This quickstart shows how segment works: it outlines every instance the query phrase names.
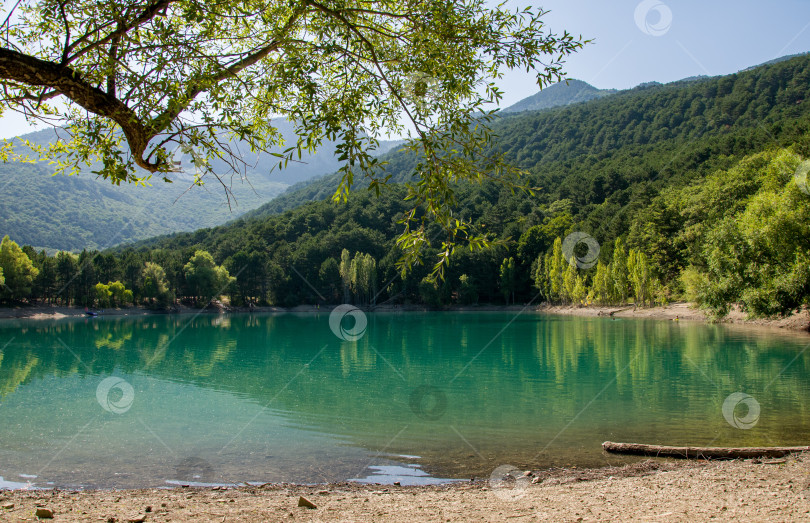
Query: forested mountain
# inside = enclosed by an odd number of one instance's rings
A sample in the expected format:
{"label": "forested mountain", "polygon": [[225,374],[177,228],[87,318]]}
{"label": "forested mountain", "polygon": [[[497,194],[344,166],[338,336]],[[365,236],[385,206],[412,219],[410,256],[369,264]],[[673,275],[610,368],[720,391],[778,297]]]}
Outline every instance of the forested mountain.
{"label": "forested mountain", "polygon": [[86,172],[78,176],[53,176],[53,170],[44,164],[0,163],[0,185],[3,195],[0,205],[0,230],[23,243],[52,250],[104,249],[122,243],[164,234],[220,224],[258,205],[284,190],[288,185],[257,174],[250,178],[250,184],[235,180],[231,187],[235,197],[230,210],[222,186],[212,181],[189,191],[191,179],[180,179],[171,184],[165,183],[158,178],[151,187],[115,186]]}
{"label": "forested mountain", "polygon": [[[584,102],[617,93],[616,89],[598,89],[582,81],[573,79],[566,82],[561,82],[550,86],[502,110],[502,114],[511,113],[518,113],[548,109]],[[331,174],[310,179],[296,183],[289,188],[280,196],[268,202],[256,210],[246,214],[245,217],[254,217],[277,213],[294,208],[305,202],[321,200],[330,197],[340,180],[339,176]],[[385,158],[395,164],[390,168],[401,172],[405,166],[410,167],[415,163],[404,154],[397,154],[397,142],[392,142],[389,147],[391,151]]]}
{"label": "forested mountain", "polygon": [[[414,159],[398,152],[388,155],[389,191],[379,198],[360,189],[343,205],[309,199],[328,195],[336,180],[328,176],[283,197],[283,206],[267,207],[227,225],[155,239],[105,255],[84,254],[84,260],[105,260],[105,275],[119,277],[140,296],[145,285],[142,270],[147,261],[165,268],[166,286],[180,296],[199,296],[185,264],[209,251],[212,257],[204,263],[213,271],[217,263],[236,280],[222,279],[235,302],[255,301],[289,305],[327,301],[448,303],[549,301],[646,304],[689,296],[721,315],[731,302],[740,302],[754,314],[779,314],[805,303],[810,293],[810,194],[806,180],[810,154],[810,57],[803,56],[727,76],[641,87],[585,103],[543,111],[504,116],[496,126],[496,146],[527,172],[526,183],[540,188],[533,196],[492,183],[459,187],[459,214],[507,243],[505,247],[473,252],[462,248],[454,254],[443,282],[435,284],[423,278],[429,269],[423,266],[402,277],[394,262],[400,257],[394,241],[402,227],[396,223],[406,206],[404,188],[392,182],[405,182]],[[562,244],[573,233],[591,236],[599,249],[567,252]],[[569,263],[586,255],[595,255],[590,264]],[[430,229],[427,236],[437,238],[440,231]],[[35,264],[44,265],[42,255],[35,255]]]}
{"label": "forested mountain", "polygon": [[[52,176],[52,168],[44,163],[35,165],[15,163],[0,164],[0,186],[4,187],[4,198],[0,205],[0,229],[21,243],[54,250],[104,249],[119,244],[166,234],[213,226],[229,221],[266,203],[264,214],[271,209],[276,212],[298,205],[302,199],[323,199],[331,194],[334,176],[314,185],[310,181],[335,170],[340,166],[334,155],[334,144],[327,142],[314,154],[305,155],[300,162],[290,162],[285,169],[273,169],[279,160],[271,155],[247,155],[247,181],[228,175],[225,180],[234,197],[229,208],[225,189],[215,180],[208,180],[206,188],[189,190],[193,173],[174,175],[174,184],[167,184],[158,179],[152,182],[152,187],[113,186],[104,180],[98,180],[88,167],[78,177]],[[511,112],[533,110],[583,101],[608,94],[613,90],[598,90],[581,81],[571,80],[570,85],[556,84],[506,109]],[[55,131],[47,129],[20,137],[43,145],[55,139]],[[274,124],[288,141],[294,137],[294,126],[283,120],[274,120]],[[380,143],[380,154],[398,145],[395,140]],[[230,170],[223,162],[214,162],[215,172],[224,173]],[[273,199],[290,186],[293,196]],[[190,159],[178,153],[177,160],[190,166]]]}
{"label": "forested mountain", "polygon": [[762,66],[775,64],[795,58],[800,57],[805,57],[810,55],[810,52],[804,52],[795,54],[782,56],[765,62],[742,69],[740,72],[751,70]]}
{"label": "forested mountain", "polygon": [[504,109],[503,113],[511,113],[540,110],[580,103],[614,94],[619,91],[612,89],[598,89],[581,80],[572,79],[565,82],[554,84]]}
{"label": "forested mountain", "polygon": [[[279,159],[267,154],[255,155],[245,151],[244,158],[247,163],[247,180],[242,180],[238,174],[223,174],[223,182],[232,193],[230,203],[223,184],[208,176],[204,187],[191,187],[194,173],[191,156],[178,151],[175,157],[184,171],[170,176],[174,183],[164,183],[159,176],[151,181],[151,187],[115,186],[93,174],[92,167],[86,168],[77,176],[52,176],[53,168],[47,164],[0,163],[0,183],[4,197],[0,203],[0,230],[22,243],[53,250],[103,249],[119,244],[180,231],[188,231],[224,223],[270,200],[292,184],[335,171],[340,165],[334,155],[334,143],[327,142],[314,154],[304,155],[300,161],[290,162],[285,169],[273,169]],[[36,144],[45,144],[56,139],[56,130],[47,129],[19,137]],[[273,121],[288,141],[294,136],[294,128],[287,120]],[[215,160],[213,166],[215,173],[230,173],[230,167],[223,162]],[[381,142],[380,152],[384,152],[398,142]]]}
{"label": "forested mountain", "polygon": [[[545,201],[571,199],[580,213],[584,205],[604,204],[609,193],[625,190],[630,185],[663,175],[681,174],[696,168],[705,173],[717,166],[724,166],[727,159],[712,152],[724,146],[751,152],[773,141],[763,126],[771,122],[783,122],[789,126],[796,125],[792,118],[804,115],[806,88],[800,83],[807,78],[807,54],[728,76],[682,80],[665,85],[651,83],[582,104],[531,113],[505,114],[495,126],[496,141],[512,161],[530,173],[528,180],[544,189],[537,197]],[[244,215],[248,219],[292,210],[304,203],[331,197],[341,178],[333,174],[294,186],[264,205]],[[386,170],[395,182],[406,182],[415,159],[395,151],[385,156],[389,163]],[[700,154],[685,155],[695,146],[708,148]]]}

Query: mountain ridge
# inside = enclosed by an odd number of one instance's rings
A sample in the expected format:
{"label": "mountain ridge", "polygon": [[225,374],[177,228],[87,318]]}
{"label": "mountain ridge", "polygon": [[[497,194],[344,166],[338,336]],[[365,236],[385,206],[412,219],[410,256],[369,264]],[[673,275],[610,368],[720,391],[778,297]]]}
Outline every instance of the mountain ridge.
{"label": "mountain ridge", "polygon": [[[0,229],[22,243],[50,249],[78,250],[82,248],[103,249],[119,243],[129,243],[155,237],[280,213],[311,201],[323,200],[331,196],[340,178],[335,172],[338,165],[328,150],[324,150],[324,163],[317,166],[322,172],[287,186],[265,173],[251,173],[247,182],[233,181],[237,198],[235,210],[228,209],[223,188],[211,183],[184,194],[188,184],[179,182],[168,185],[156,181],[154,188],[115,187],[90,175],[52,179],[44,165],[0,164],[0,184],[6,187],[6,198],[0,204]],[[665,84],[652,83],[621,91],[599,90],[580,80],[571,80],[575,88],[595,90],[604,94],[582,103],[573,103],[546,109],[516,111],[521,107],[530,107],[540,94],[563,90],[562,84],[556,84],[507,108],[498,124],[498,132],[503,133],[522,117],[533,119],[533,126],[552,125],[560,132],[578,136],[586,142],[595,137],[581,134],[576,127],[560,126],[561,115],[577,118],[579,127],[587,125],[587,121],[579,118],[583,111],[601,111],[608,100],[621,100],[621,115],[641,137],[648,122],[638,120],[639,109],[632,107],[632,97],[651,92],[668,93],[683,86],[714,85],[721,78],[729,79],[765,67],[773,67],[807,55],[780,58],[724,77],[692,77]],[[562,136],[537,136],[510,132],[502,147],[513,150],[515,162],[525,168],[548,163],[560,147],[553,142],[570,139]],[[385,155],[395,182],[408,181],[414,160],[395,149]],[[515,147],[529,139],[542,142],[545,152],[541,157],[531,152],[532,162]],[[580,155],[594,149],[579,143]],[[673,116],[670,123],[673,130],[678,125],[678,117]],[[142,198],[150,190],[158,196]],[[665,134],[673,131],[662,127],[658,132]],[[572,97],[558,97],[554,99],[573,101]],[[701,105],[697,97],[689,102]],[[355,188],[363,189],[362,180]],[[716,125],[712,119],[706,125]]]}
{"label": "mountain ridge", "polygon": [[[638,115],[638,110],[632,106],[634,99],[652,91],[664,93],[675,92],[679,89],[697,86],[726,79],[731,79],[770,67],[776,66],[795,59],[799,60],[810,57],[810,52],[771,61],[736,73],[711,77],[705,76],[691,77],[662,84],[658,82],[646,82],[629,89],[621,90],[608,96],[599,96],[586,102],[554,107],[536,111],[504,112],[496,125],[499,133],[508,128],[515,119],[532,118],[537,120],[536,126],[543,125],[541,121],[554,120],[559,115],[570,115],[577,118],[578,125],[586,125],[586,120],[577,117],[587,108],[601,108],[607,103],[617,100],[624,101],[622,113],[628,116]],[[329,173],[300,183],[290,187],[268,202],[243,214],[240,218],[250,219],[285,212],[307,202],[323,200],[332,196],[341,178],[337,173]],[[399,153],[392,151],[382,157],[390,162],[397,162],[391,180],[397,182],[407,181],[408,170],[401,165],[413,164],[413,159],[407,160]],[[501,140],[506,144],[511,140],[517,143],[525,142],[527,138],[513,135],[509,140]],[[574,128],[558,132],[578,134]],[[700,96],[696,96],[689,103],[700,103]],[[365,181],[356,182],[356,188],[363,188]],[[544,142],[554,142],[555,138],[545,137]],[[544,162],[549,158],[545,154],[539,161]],[[559,118],[565,125],[566,117]],[[525,164],[520,167],[528,168],[530,164]],[[652,108],[646,107],[646,112]]]}
{"label": "mountain ridge", "polygon": [[[552,110],[506,115],[495,127],[505,154],[528,172],[527,183],[544,189],[533,197],[521,197],[495,185],[460,187],[459,216],[469,215],[464,205],[473,200],[493,208],[478,218],[496,233],[518,239],[532,222],[562,201],[575,220],[601,238],[625,234],[629,213],[646,205],[658,186],[676,180],[685,181],[734,164],[736,154],[752,154],[782,135],[787,143],[807,136],[810,114],[806,100],[810,101],[810,57],[793,59],[747,71],[724,76],[631,89],[584,104],[577,104]],[[342,208],[324,201],[331,194],[338,179],[335,173],[304,185],[296,194],[288,192],[232,222],[213,229],[152,239],[132,246],[137,249],[183,245],[211,249],[221,261],[229,256],[229,249],[216,247],[230,229],[242,227],[238,237],[251,236],[250,230],[267,230],[269,222],[298,222],[297,214],[307,215],[307,209],[319,209],[330,216],[340,215]],[[413,159],[395,151],[386,155],[393,181],[406,181]],[[285,242],[292,242],[309,229],[290,224],[299,233],[285,236]],[[366,201],[368,194],[359,189],[352,196]],[[307,243],[314,241],[315,230],[308,233]],[[504,218],[505,207],[512,218]]]}
{"label": "mountain ridge", "polygon": [[502,110],[503,113],[512,113],[542,110],[579,103],[583,103],[588,101],[617,93],[617,89],[599,89],[581,80],[574,79],[553,84],[529,96]]}

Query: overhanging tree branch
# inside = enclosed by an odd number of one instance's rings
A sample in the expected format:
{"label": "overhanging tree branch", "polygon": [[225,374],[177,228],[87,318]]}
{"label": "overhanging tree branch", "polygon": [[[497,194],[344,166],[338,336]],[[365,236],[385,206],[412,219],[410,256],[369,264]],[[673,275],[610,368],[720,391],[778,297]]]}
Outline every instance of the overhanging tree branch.
{"label": "overhanging tree branch", "polygon": [[8,49],[0,47],[0,78],[9,79],[31,86],[52,88],[92,113],[111,119],[119,125],[127,140],[137,164],[143,168],[154,172],[160,166],[145,162],[141,158],[152,136],[140,122],[138,116],[125,104],[113,96],[85,82],[76,71],[69,67],[42,60]]}
{"label": "overhanging tree branch", "polygon": [[[281,166],[318,147],[325,140],[335,140],[344,182],[334,195],[341,200],[357,174],[367,178],[375,191],[389,179],[371,152],[384,135],[408,135],[407,146],[417,158],[407,198],[415,208],[406,214],[404,237],[406,265],[417,259],[420,246],[426,245],[425,219],[443,226],[449,236],[476,246],[487,244],[453,214],[454,183],[509,178],[516,172],[496,154],[482,159],[491,151],[487,122],[492,117],[486,104],[497,104],[502,95],[492,80],[511,67],[536,71],[539,85],[561,78],[561,60],[585,43],[568,35],[547,34],[539,17],[545,12],[529,8],[512,12],[483,0],[232,0],[211,3],[195,0],[31,0],[14,5],[15,15],[6,20],[6,41],[0,52],[0,107],[24,112],[28,117],[62,119],[72,140],[35,151],[42,157],[77,172],[81,163],[100,166],[97,173],[115,183],[139,180],[137,166],[151,173],[173,171],[171,145],[198,148],[205,159],[217,158],[232,169],[241,164],[241,146],[254,152],[274,150]],[[297,136],[285,150],[281,132],[268,122],[281,115],[293,122]],[[43,102],[61,96],[67,100],[66,109]],[[419,77],[428,74],[434,94]],[[224,174],[205,168],[221,182]],[[412,230],[410,224],[416,218],[422,225]]]}

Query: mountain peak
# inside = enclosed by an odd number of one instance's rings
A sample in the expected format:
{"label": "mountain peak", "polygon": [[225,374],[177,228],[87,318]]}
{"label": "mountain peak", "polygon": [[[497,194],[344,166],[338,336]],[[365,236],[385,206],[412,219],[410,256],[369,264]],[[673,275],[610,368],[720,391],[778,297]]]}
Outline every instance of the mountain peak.
{"label": "mountain peak", "polygon": [[572,79],[557,83],[543,89],[537,93],[522,100],[509,107],[503,109],[503,113],[514,113],[528,111],[534,111],[569,105],[603,97],[618,92],[614,89],[599,89],[581,80]]}

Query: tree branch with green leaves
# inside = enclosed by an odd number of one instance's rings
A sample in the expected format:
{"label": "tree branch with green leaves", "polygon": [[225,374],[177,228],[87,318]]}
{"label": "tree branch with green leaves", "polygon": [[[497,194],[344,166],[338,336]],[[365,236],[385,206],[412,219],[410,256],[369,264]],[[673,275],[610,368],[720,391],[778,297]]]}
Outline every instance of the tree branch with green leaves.
{"label": "tree branch with green leaves", "polygon": [[[4,9],[5,22],[0,29],[0,111],[16,111],[63,128],[59,141],[46,145],[24,143],[25,155],[7,141],[0,152],[4,160],[53,160],[61,171],[78,172],[81,165],[96,166],[96,173],[114,183],[144,183],[157,173],[167,179],[177,168],[172,155],[177,148],[195,150],[195,162],[203,166],[194,182],[212,175],[226,187],[221,174],[210,167],[213,158],[222,159],[243,177],[248,166],[234,143],[246,143],[252,152],[276,155],[279,169],[330,140],[336,142],[343,178],[334,198],[342,201],[359,179],[367,179],[371,190],[380,191],[388,180],[383,165],[374,154],[382,137],[407,136],[405,147],[419,157],[407,195],[414,208],[402,218],[403,269],[421,260],[423,249],[432,242],[425,234],[426,223],[438,223],[446,233],[434,271],[439,274],[456,245],[486,246],[490,240],[454,215],[456,185],[495,178],[523,191],[517,170],[505,163],[493,146],[489,127],[503,93],[495,85],[507,69],[533,70],[540,86],[564,79],[564,58],[587,43],[565,32],[559,36],[545,30],[543,9],[510,10],[503,4],[493,7],[481,0],[452,1],[446,0],[220,0],[22,0]],[[297,138],[285,144],[272,119],[283,118],[295,123]]]}

